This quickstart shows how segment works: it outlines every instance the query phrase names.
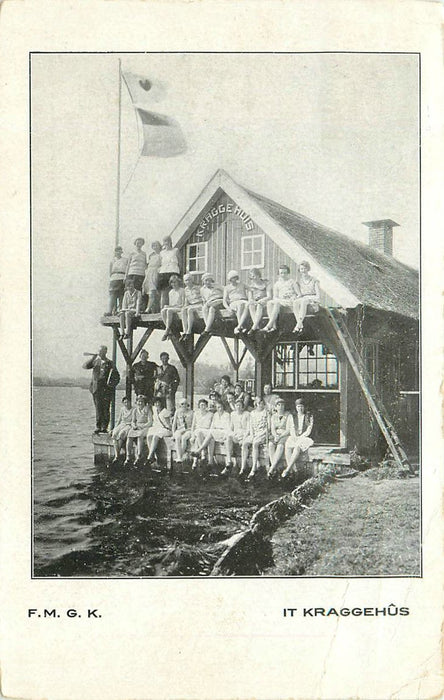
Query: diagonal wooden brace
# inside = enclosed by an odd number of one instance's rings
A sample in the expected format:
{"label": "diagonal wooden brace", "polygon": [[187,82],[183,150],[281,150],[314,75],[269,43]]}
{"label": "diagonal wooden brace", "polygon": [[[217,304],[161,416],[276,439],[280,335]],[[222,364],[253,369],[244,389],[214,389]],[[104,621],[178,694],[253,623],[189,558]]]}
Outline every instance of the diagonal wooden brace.
{"label": "diagonal wooden brace", "polygon": [[114,337],[118,344],[127,365],[131,366],[132,364],[132,360],[122,339],[121,339],[117,328],[113,328]]}
{"label": "diagonal wooden brace", "polygon": [[133,363],[137,358],[140,352],[143,348],[146,342],[152,333],[154,329],[152,327],[146,329],[143,335],[135,349],[131,355],[131,363]]}

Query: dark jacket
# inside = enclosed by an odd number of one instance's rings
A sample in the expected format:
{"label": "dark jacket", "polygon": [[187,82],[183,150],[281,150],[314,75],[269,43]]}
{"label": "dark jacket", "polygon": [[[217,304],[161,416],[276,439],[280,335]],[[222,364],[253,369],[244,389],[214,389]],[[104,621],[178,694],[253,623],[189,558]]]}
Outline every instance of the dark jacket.
{"label": "dark jacket", "polygon": [[92,394],[105,390],[112,392],[120,380],[120,376],[112,361],[106,357],[103,362],[99,356],[93,356],[83,364],[83,369],[92,369],[92,377],[89,389]]}

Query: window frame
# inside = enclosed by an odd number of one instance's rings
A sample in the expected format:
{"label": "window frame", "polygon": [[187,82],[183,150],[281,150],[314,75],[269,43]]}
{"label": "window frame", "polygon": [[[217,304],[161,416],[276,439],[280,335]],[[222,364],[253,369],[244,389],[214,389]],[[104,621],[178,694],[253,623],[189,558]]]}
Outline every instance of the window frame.
{"label": "window frame", "polygon": [[412,368],[412,374],[416,379],[415,383],[417,383],[417,388],[406,388],[403,381],[402,361],[401,354],[403,349],[402,345],[398,347],[397,358],[397,377],[400,395],[419,395],[420,393],[421,378],[420,373],[420,343],[419,339],[415,339],[413,349],[414,366]]}
{"label": "window frame", "polygon": [[[274,347],[272,355],[272,368],[273,390],[285,393],[292,393],[296,392],[301,393],[324,393],[328,394],[333,393],[341,393],[340,387],[341,385],[341,364],[339,358],[335,353],[331,353],[336,360],[337,372],[337,388],[329,388],[326,386],[318,388],[299,387],[299,377],[300,369],[299,364],[296,360],[294,371],[294,387],[285,387],[277,386],[275,382],[276,376],[276,346]],[[302,343],[305,345],[311,344],[316,345],[325,345],[322,341],[316,340],[311,340],[307,341],[282,341],[276,345],[294,345],[296,357],[299,357],[297,350],[298,344]]]}
{"label": "window frame", "polygon": [[[265,267],[265,233],[243,235],[241,238],[241,270],[249,270],[254,268],[261,269]],[[254,252],[254,248],[250,251],[245,251],[245,242],[247,239],[250,240],[257,239],[261,239],[261,264],[244,265],[244,257],[245,253],[250,253]]]}
{"label": "window frame", "polygon": [[[373,338],[364,338],[363,358],[364,366],[366,374],[368,375],[374,387],[378,389],[380,381],[380,347],[381,343],[380,340]],[[372,370],[370,370],[368,364],[369,360],[371,360],[372,366]],[[371,353],[372,357],[369,357]]]}
{"label": "window frame", "polygon": [[[186,272],[192,275],[201,275],[208,270],[208,241],[195,241],[186,244],[186,259],[185,266]],[[191,246],[204,246],[205,253],[204,256],[190,257],[190,250]],[[204,259],[204,265],[203,269],[193,270],[189,270],[190,259],[197,260],[195,261]]]}

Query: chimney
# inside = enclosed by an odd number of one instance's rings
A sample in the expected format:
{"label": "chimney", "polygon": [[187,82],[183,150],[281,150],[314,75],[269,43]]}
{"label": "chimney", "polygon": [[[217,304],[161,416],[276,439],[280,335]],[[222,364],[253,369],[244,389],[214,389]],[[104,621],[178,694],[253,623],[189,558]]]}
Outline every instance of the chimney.
{"label": "chimney", "polygon": [[369,245],[383,253],[392,256],[393,254],[393,227],[400,225],[390,219],[382,219],[384,220],[379,220],[367,222],[363,222],[363,224],[369,227]]}

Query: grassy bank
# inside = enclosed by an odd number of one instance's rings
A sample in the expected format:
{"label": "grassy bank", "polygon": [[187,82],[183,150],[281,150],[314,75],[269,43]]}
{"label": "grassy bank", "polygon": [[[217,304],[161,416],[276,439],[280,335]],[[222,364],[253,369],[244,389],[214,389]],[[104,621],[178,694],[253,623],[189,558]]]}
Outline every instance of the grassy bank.
{"label": "grassy bank", "polygon": [[352,575],[418,575],[420,564],[420,510],[418,478],[374,481],[360,474],[356,478],[336,482],[330,485],[325,493],[300,514],[293,517],[277,530],[272,539],[274,566],[266,571],[265,575],[347,576]]}

